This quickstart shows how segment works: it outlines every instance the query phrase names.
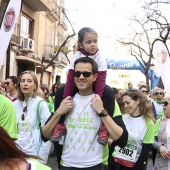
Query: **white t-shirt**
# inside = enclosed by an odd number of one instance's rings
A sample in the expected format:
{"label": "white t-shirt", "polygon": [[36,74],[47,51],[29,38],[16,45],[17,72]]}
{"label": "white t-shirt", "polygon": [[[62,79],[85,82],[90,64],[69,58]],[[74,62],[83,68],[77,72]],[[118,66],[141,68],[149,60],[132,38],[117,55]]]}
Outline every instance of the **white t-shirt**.
{"label": "white t-shirt", "polygon": [[74,106],[73,110],[68,114],[65,120],[65,122],[67,129],[67,135],[66,135],[63,148],[62,159],[61,163],[63,166],[70,167],[85,168],[97,165],[101,163],[102,163],[103,151],[103,146],[98,143],[97,141],[98,135],[98,131],[101,123],[101,119],[91,107],[90,104],[91,104],[91,100],[94,95],[94,94],[86,96],[81,96],[77,93],[73,99],[74,105]]}
{"label": "white t-shirt", "polygon": [[128,140],[126,147],[122,148],[122,149],[118,146],[115,147],[115,152],[114,150],[113,157],[114,157],[126,160],[135,163],[138,159],[141,153],[142,147],[142,143],[151,144],[153,143],[154,137],[154,125],[152,120],[148,118],[148,121],[145,120],[143,116],[133,118],[130,114],[126,114],[124,115],[123,116],[123,120],[126,126],[128,133],[129,133]]}
{"label": "white t-shirt", "polygon": [[[98,71],[107,71],[107,63],[105,58],[103,57],[102,56],[100,52],[99,51],[94,55],[92,55],[88,56],[88,57],[93,59],[97,64],[98,68]],[[79,58],[86,57],[86,56],[79,51],[77,52],[76,53],[73,57],[70,63],[70,69],[74,70],[74,65],[75,61]]]}
{"label": "white t-shirt", "polygon": [[18,140],[14,141],[20,146],[23,146],[19,149],[22,149],[22,151],[30,155],[38,155],[35,145],[32,133],[30,118],[28,115],[28,114],[25,113],[24,116],[24,120],[21,119],[21,117],[19,118],[18,125]]}

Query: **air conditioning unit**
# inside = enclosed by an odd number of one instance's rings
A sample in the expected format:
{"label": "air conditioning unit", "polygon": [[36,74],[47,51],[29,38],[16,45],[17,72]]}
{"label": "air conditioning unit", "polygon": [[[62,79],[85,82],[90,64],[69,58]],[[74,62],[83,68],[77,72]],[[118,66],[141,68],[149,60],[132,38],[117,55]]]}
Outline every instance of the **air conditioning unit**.
{"label": "air conditioning unit", "polygon": [[33,40],[29,38],[25,38],[21,37],[20,42],[20,50],[23,51],[34,52],[34,40]]}

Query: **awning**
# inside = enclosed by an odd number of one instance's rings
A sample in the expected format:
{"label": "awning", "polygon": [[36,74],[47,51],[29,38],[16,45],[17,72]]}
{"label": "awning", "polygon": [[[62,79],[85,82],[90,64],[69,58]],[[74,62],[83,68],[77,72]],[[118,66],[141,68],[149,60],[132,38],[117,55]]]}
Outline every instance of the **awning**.
{"label": "awning", "polygon": [[26,56],[17,56],[15,57],[19,64],[20,63],[21,63],[29,65],[42,65],[41,62],[41,61],[36,60]]}

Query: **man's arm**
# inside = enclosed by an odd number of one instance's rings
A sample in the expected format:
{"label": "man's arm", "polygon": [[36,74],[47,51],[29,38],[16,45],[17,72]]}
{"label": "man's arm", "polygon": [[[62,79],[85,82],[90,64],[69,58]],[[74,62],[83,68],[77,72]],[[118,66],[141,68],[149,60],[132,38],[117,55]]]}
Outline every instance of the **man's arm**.
{"label": "man's arm", "polygon": [[51,136],[53,132],[53,130],[55,126],[59,121],[60,117],[65,114],[73,108],[73,104],[72,97],[69,96],[64,99],[62,101],[59,107],[51,118],[48,122],[42,129],[43,136],[48,139],[50,139]]}
{"label": "man's arm", "polygon": [[[115,123],[115,121],[108,115],[106,116],[101,117],[102,122],[103,122],[107,129],[113,140],[114,141],[118,140],[122,135],[123,133],[123,129]],[[91,102],[91,107],[95,110],[97,114],[100,114],[103,109],[104,111],[103,103],[99,95],[96,94],[93,98]]]}

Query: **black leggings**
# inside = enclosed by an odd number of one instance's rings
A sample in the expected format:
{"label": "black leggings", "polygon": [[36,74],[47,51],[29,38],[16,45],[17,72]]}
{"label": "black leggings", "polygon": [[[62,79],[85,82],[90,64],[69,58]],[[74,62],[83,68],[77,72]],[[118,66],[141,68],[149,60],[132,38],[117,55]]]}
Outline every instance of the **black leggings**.
{"label": "black leggings", "polygon": [[67,167],[61,166],[60,170],[104,170],[104,168],[102,164],[101,164],[91,167],[85,168],[81,168]]}

